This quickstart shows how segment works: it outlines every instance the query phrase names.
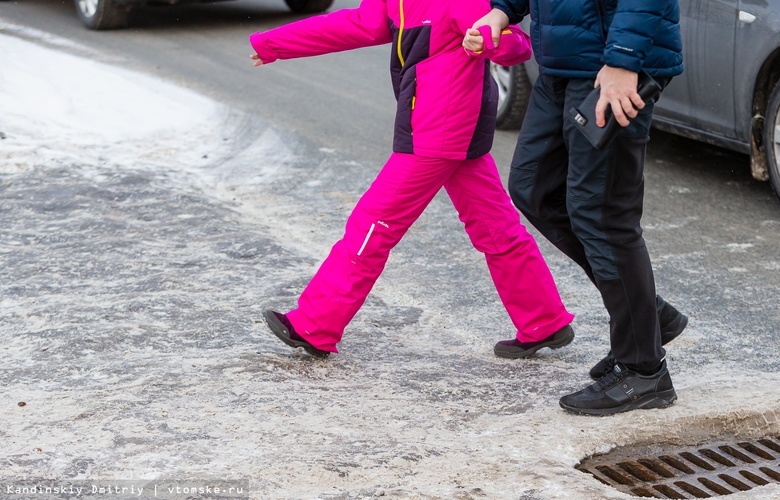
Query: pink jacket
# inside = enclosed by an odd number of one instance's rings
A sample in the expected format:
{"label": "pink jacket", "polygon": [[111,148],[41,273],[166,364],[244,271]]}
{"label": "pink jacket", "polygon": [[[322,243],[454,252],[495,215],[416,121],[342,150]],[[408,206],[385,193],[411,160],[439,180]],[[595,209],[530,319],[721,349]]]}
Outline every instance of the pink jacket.
{"label": "pink jacket", "polygon": [[359,7],[308,18],[264,32],[250,35],[250,43],[264,64],[284,59],[312,56],[392,42],[391,73],[397,104],[393,150],[397,152],[451,159],[477,158],[488,152],[492,146],[498,97],[497,87],[490,74],[488,59],[506,67],[530,59],[531,53],[529,37],[514,25],[503,32],[497,49],[486,36],[485,49],[480,53],[467,52],[462,46],[464,34],[480,18],[490,10],[489,0],[363,0]]}

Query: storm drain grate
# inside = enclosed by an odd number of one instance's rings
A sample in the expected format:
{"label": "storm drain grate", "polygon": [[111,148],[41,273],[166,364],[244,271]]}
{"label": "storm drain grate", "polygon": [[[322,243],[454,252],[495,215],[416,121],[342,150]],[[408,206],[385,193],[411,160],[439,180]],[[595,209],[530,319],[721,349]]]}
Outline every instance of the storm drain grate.
{"label": "storm drain grate", "polygon": [[637,496],[676,499],[710,498],[749,490],[755,487],[771,483],[780,483],[780,436],[751,441],[710,443],[688,448],[654,448],[645,450],[624,448],[605,455],[590,457],[577,466],[579,470],[589,473],[602,482],[622,492]]}

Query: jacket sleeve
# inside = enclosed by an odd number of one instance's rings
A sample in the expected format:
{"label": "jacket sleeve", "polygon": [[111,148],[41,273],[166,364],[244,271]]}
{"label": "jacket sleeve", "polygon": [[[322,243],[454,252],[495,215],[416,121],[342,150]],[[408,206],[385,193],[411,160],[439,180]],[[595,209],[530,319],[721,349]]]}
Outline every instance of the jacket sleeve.
{"label": "jacket sleeve", "polygon": [[529,9],[528,0],[493,0],[490,2],[492,8],[498,9],[505,13],[509,18],[510,25],[519,23],[525,16],[529,14]]}
{"label": "jacket sleeve", "polygon": [[289,59],[313,56],[388,43],[392,41],[385,0],[363,0],[357,8],[340,10],[327,14],[307,18],[266,31],[252,34],[249,38],[250,43],[264,65],[280,59]]}
{"label": "jacket sleeve", "polygon": [[653,45],[653,37],[662,24],[665,0],[618,0],[616,11],[608,32],[603,61],[608,66],[624,68],[636,72],[640,71],[648,52]]}
{"label": "jacket sleeve", "polygon": [[[511,25],[502,31],[498,46],[494,46],[489,26],[478,27],[483,36],[484,44],[483,50],[477,53],[466,50],[469,55],[482,57],[504,66],[511,66],[530,59],[532,54],[530,40],[527,34],[515,25]],[[456,32],[464,34],[471,26],[491,10],[488,0],[450,0],[450,15],[454,19]]]}
{"label": "jacket sleeve", "polygon": [[532,55],[532,50],[529,36],[518,27],[513,24],[506,29],[502,31],[498,46],[494,46],[489,25],[478,28],[482,35],[484,42],[484,46],[482,51],[478,53],[466,50],[469,55],[486,58],[497,64],[504,66],[510,66],[524,62],[530,59]]}

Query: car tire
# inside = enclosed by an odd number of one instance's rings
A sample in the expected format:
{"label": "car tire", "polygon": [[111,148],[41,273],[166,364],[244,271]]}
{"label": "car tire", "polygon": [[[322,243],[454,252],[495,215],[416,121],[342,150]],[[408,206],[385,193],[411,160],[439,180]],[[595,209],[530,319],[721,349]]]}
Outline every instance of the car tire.
{"label": "car tire", "polygon": [[528,103],[532,86],[525,68],[522,64],[506,67],[491,63],[490,70],[499,88],[499,94],[496,127],[503,130],[516,130],[521,127]]}
{"label": "car tire", "polygon": [[284,0],[292,12],[306,14],[323,12],[333,5],[334,0]]}
{"label": "car tire", "polygon": [[775,86],[770,96],[764,118],[763,143],[767,169],[772,187],[776,196],[780,199],[780,80]]}
{"label": "car tire", "polygon": [[121,28],[127,25],[129,14],[129,10],[127,6],[117,4],[115,0],[75,0],[75,7],[78,16],[87,28],[95,30],[103,30]]}

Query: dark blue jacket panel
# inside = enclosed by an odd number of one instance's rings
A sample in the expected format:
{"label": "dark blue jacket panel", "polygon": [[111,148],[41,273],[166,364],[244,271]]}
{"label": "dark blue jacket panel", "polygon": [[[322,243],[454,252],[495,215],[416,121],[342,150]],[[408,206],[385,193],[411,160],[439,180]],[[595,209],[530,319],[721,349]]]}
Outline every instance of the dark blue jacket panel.
{"label": "dark blue jacket panel", "polygon": [[683,71],[682,46],[679,24],[679,5],[677,0],[492,0],[491,5],[508,14],[511,23],[519,22],[526,14],[531,16],[531,33],[534,55],[542,72],[552,75],[577,78],[594,78],[604,64],[637,72],[642,69],[655,76],[675,76]]}

